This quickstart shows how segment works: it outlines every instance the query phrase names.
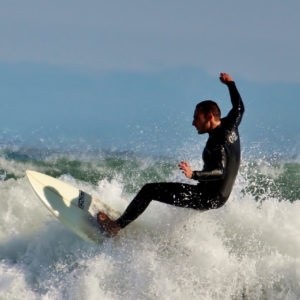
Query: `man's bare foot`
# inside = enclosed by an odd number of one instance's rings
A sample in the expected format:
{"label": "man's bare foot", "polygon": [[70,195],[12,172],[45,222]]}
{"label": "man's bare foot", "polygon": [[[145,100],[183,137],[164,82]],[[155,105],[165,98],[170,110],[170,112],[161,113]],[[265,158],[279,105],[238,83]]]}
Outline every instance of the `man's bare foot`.
{"label": "man's bare foot", "polygon": [[97,219],[102,228],[107,232],[110,237],[115,237],[121,229],[121,228],[117,223],[117,222],[110,219],[105,213],[101,212],[100,211],[97,215]]}

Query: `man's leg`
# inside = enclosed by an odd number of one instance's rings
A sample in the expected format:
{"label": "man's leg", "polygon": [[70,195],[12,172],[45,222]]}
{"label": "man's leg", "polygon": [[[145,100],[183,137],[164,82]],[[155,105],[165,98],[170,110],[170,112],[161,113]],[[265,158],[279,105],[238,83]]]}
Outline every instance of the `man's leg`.
{"label": "man's leg", "polygon": [[139,215],[143,213],[153,199],[154,200],[159,201],[168,204],[181,207],[194,208],[194,209],[205,210],[207,209],[206,200],[204,196],[201,192],[201,190],[198,186],[180,183],[151,183],[143,186],[143,187],[129,205],[123,214],[116,222],[121,228],[123,228],[136,219]]}

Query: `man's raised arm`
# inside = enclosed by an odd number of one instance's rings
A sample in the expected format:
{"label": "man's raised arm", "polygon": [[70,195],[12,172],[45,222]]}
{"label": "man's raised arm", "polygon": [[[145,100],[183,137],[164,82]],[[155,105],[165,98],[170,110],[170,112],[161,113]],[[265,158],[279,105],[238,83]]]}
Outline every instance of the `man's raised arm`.
{"label": "man's raised arm", "polygon": [[240,123],[244,112],[244,107],[242,99],[236,87],[235,83],[229,74],[225,73],[221,73],[220,75],[220,79],[222,83],[226,84],[229,90],[231,100],[232,104],[232,108],[228,114],[227,117],[232,125],[237,127]]}

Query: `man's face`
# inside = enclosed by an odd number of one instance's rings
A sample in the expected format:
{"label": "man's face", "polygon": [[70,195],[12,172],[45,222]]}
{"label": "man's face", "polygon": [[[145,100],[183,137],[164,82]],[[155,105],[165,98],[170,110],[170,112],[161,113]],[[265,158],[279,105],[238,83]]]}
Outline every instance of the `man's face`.
{"label": "man's face", "polygon": [[192,125],[197,129],[199,135],[200,134],[207,133],[210,127],[210,121],[209,117],[205,116],[203,112],[202,113],[200,109],[196,109],[194,113],[194,117]]}

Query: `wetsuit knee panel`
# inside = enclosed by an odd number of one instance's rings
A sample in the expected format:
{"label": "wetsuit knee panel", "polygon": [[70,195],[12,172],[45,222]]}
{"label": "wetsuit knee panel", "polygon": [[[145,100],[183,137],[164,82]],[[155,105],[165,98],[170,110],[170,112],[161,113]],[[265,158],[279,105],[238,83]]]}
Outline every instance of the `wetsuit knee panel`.
{"label": "wetsuit knee panel", "polygon": [[141,189],[137,195],[137,199],[138,198],[148,199],[151,198],[152,195],[154,190],[155,190],[155,184],[151,183],[148,183],[144,185]]}

